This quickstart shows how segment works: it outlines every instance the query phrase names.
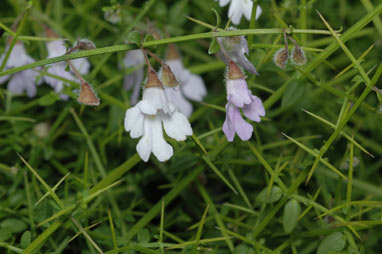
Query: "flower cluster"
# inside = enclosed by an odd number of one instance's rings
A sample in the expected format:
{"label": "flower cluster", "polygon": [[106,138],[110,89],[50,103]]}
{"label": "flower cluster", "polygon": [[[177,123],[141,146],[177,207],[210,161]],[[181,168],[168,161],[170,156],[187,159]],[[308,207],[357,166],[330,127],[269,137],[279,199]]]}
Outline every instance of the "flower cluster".
{"label": "flower cluster", "polygon": [[[38,69],[28,69],[23,71],[16,73],[12,75],[8,75],[0,77],[0,84],[4,83],[9,79],[7,90],[14,94],[21,94],[25,92],[27,93],[28,97],[35,97],[37,89],[36,86],[36,80],[40,74],[39,75]],[[34,62],[34,59],[30,56],[27,53],[24,46],[21,42],[17,42],[14,46],[9,56],[5,65],[5,70],[16,67],[32,63]],[[3,63],[6,53],[4,53],[0,58],[0,63]],[[6,46],[5,52],[9,51],[9,46]],[[37,84],[41,84],[40,80]]]}
{"label": "flower cluster", "polygon": [[144,90],[143,91],[143,98],[133,107],[126,111],[124,124],[126,131],[130,132],[130,136],[133,138],[141,138],[136,147],[138,153],[143,161],[147,162],[152,152],[159,161],[165,161],[172,157],[173,153],[173,149],[165,140],[163,134],[162,124],[165,131],[168,136],[178,141],[185,141],[187,136],[192,135],[192,128],[185,115],[178,111],[176,107],[172,103],[168,101],[167,97],[164,92],[162,83],[153,69],[149,68],[148,75]]}
{"label": "flower cluster", "polygon": [[[132,106],[125,113],[124,124],[125,130],[130,133],[130,138],[140,138],[135,148],[142,160],[147,162],[152,154],[161,162],[168,160],[174,155],[173,147],[167,143],[164,134],[177,141],[183,141],[194,133],[188,118],[192,115],[193,107],[192,101],[201,102],[208,93],[202,77],[193,73],[184,67],[180,53],[174,44],[169,44],[164,61],[152,52],[144,48],[128,51],[120,67],[128,73],[124,77],[124,88],[132,91],[130,102]],[[253,131],[253,126],[243,118],[242,113],[250,121],[260,122],[265,113],[264,107],[260,98],[254,95],[248,87],[244,70],[252,74],[258,74],[255,67],[248,58],[249,53],[248,44],[244,36],[222,37],[217,38],[220,48],[219,55],[227,65],[226,86],[227,95],[226,116],[222,129],[228,141],[233,142],[236,133],[242,141],[251,139]],[[83,104],[95,106],[99,105],[99,100],[92,87],[82,76],[89,72],[90,64],[86,57],[52,64],[45,67],[46,74],[37,69],[23,71],[10,76],[1,77],[0,82],[10,79],[7,89],[14,93],[21,93],[25,90],[30,97],[35,96],[36,92],[36,79],[40,73],[44,74],[40,80],[50,85],[63,101],[70,97],[62,92],[67,82],[79,82],[81,88],[77,101]],[[94,43],[86,39],[82,39],[76,42],[73,47],[67,48],[64,40],[60,39],[52,30],[46,28],[47,37],[56,39],[46,43],[49,58],[70,54],[79,50],[95,49]],[[253,2],[248,0],[232,0],[229,10],[229,16],[234,24],[238,24],[243,14],[248,20],[251,16]],[[6,69],[32,63],[34,59],[28,55],[22,43],[16,43],[5,65]],[[158,74],[151,65],[148,55],[162,66]],[[145,77],[144,65],[148,67],[141,101],[139,98],[142,84]],[[296,47],[292,54],[297,56],[301,55],[301,49]],[[220,0],[220,6],[228,5],[229,0]],[[258,7],[257,18],[261,12],[262,8]],[[4,54],[0,59],[3,63]],[[232,26],[229,30],[235,30]]]}
{"label": "flower cluster", "polygon": [[252,92],[249,90],[243,73],[234,61],[230,61],[228,67],[228,71],[226,85],[227,93],[226,116],[223,126],[223,131],[226,136],[228,141],[232,142],[236,132],[241,140],[245,141],[250,139],[252,135],[253,129],[252,125],[245,121],[240,114],[240,109],[242,109],[245,116],[250,120],[257,122],[261,122],[260,116],[265,116],[265,111],[261,100],[256,96],[252,95]]}

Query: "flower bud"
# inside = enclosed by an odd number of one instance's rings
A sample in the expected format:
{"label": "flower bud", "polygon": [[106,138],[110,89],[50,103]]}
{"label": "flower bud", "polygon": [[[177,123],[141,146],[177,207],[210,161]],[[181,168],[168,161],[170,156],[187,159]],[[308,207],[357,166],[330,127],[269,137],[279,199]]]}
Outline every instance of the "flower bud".
{"label": "flower bud", "polygon": [[179,83],[176,78],[174,74],[170,68],[167,64],[163,64],[162,67],[161,75],[161,79],[164,85],[168,87],[174,87],[178,85],[179,85]]}
{"label": "flower bud", "polygon": [[230,80],[241,79],[245,79],[245,77],[243,73],[240,69],[235,62],[231,61],[230,60],[228,67],[228,79]]}
{"label": "flower bud", "polygon": [[306,64],[307,60],[305,54],[305,53],[301,47],[299,45],[295,44],[295,46],[292,50],[291,55],[291,59],[293,63],[293,64],[298,65],[302,65]]}
{"label": "flower bud", "polygon": [[282,69],[285,69],[288,61],[289,56],[288,49],[286,48],[281,48],[283,49],[279,49],[275,54],[274,57],[273,61],[274,60],[275,65]]}
{"label": "flower bud", "polygon": [[157,75],[155,71],[151,69],[148,73],[147,79],[146,81],[145,88],[157,87],[162,88],[163,88],[163,86]]}
{"label": "flower bud", "polygon": [[98,106],[100,103],[100,101],[90,84],[85,81],[81,81],[81,87],[79,96],[77,100],[79,103],[91,106]]}

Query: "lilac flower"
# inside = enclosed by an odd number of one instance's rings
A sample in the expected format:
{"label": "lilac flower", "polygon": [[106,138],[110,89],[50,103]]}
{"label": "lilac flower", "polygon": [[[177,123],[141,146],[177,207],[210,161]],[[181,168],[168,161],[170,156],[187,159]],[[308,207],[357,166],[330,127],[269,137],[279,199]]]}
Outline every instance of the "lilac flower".
{"label": "lilac flower", "polygon": [[173,104],[168,101],[163,89],[163,87],[154,70],[151,70],[148,74],[148,76],[145,88],[143,92],[143,98],[133,107],[126,111],[124,123],[126,131],[130,132],[131,138],[141,138],[136,147],[138,153],[143,161],[147,162],[152,152],[155,155],[159,161],[165,161],[171,158],[173,154],[173,148],[164,140],[162,125],[167,135],[172,138],[178,141],[182,141],[186,140],[186,137],[192,135],[192,129],[190,124],[185,115],[179,112]]}
{"label": "lilac flower", "polygon": [[253,129],[252,125],[245,121],[241,116],[240,109],[242,109],[245,116],[251,121],[260,122],[261,120],[260,116],[265,116],[265,110],[261,100],[256,96],[252,95],[251,91],[248,89],[246,80],[242,72],[232,60],[228,67],[227,91],[226,118],[223,124],[223,131],[225,134],[228,141],[232,142],[236,132],[240,139],[244,141],[249,140],[252,135]]}
{"label": "lilac flower", "polygon": [[165,92],[170,102],[172,102],[182,113],[188,117],[190,116],[193,110],[192,104],[185,98],[195,101],[202,101],[203,97],[207,94],[207,90],[204,83],[203,79],[199,75],[193,74],[187,69],[184,68],[181,58],[175,46],[171,44],[168,49],[167,56],[166,64],[168,64],[179,82],[179,87],[172,88],[168,87],[165,87]]}
{"label": "lilac flower", "polygon": [[[219,4],[221,7],[225,6],[230,2],[231,2],[228,13],[228,17],[231,19],[232,23],[236,25],[240,24],[241,19],[243,14],[247,20],[251,19],[253,3],[252,0],[219,0]],[[256,12],[256,19],[258,19],[262,12],[262,10],[260,6],[258,4]]]}
{"label": "lilac flower", "polygon": [[[12,93],[17,94],[21,94],[25,91],[29,97],[34,97],[37,91],[36,86],[36,79],[40,74],[36,71],[32,69],[28,69],[20,72],[18,72],[12,75],[8,75],[0,77],[0,85],[8,80],[9,80],[7,89]],[[32,63],[35,61],[32,57],[28,55],[23,44],[18,41],[14,46],[8,59],[4,70],[17,67],[28,64]],[[0,64],[4,61],[5,53],[0,57]],[[5,52],[7,52],[8,48],[7,46]]]}
{"label": "lilac flower", "polygon": [[[48,66],[47,72],[53,75],[58,76],[71,81],[80,82],[72,73],[65,71],[66,66],[65,62],[58,62],[60,63],[55,63]],[[60,56],[66,54],[66,48],[63,40],[56,40],[54,41],[47,42],[48,58]],[[60,93],[64,87],[65,84],[64,81],[48,76],[43,76],[46,83],[53,87],[55,92],[60,94],[60,99],[66,100],[69,98],[68,95],[62,94]],[[71,62],[76,69],[80,74],[84,75],[88,73],[90,68],[90,62],[85,58],[81,58],[79,59],[71,60]]]}
{"label": "lilac flower", "polygon": [[144,69],[143,71],[144,63],[144,57],[142,51],[139,49],[135,50],[131,50],[126,53],[126,55],[123,60],[124,64],[124,67],[128,68],[137,67],[137,69],[125,76],[124,77],[124,88],[127,90],[133,89],[133,91],[131,95],[130,100],[131,105],[135,105],[138,101],[142,82],[144,77]]}
{"label": "lilac flower", "polygon": [[[258,74],[253,64],[247,59],[246,55],[249,55],[248,43],[244,36],[235,36],[233,37],[219,37],[217,38],[219,41],[221,45],[223,45],[225,51],[229,56],[232,59],[227,59],[221,52],[220,50],[219,54],[220,58],[222,58],[227,65],[229,61],[232,60],[241,67],[253,74]],[[236,28],[232,27],[231,27],[227,30],[236,30]]]}

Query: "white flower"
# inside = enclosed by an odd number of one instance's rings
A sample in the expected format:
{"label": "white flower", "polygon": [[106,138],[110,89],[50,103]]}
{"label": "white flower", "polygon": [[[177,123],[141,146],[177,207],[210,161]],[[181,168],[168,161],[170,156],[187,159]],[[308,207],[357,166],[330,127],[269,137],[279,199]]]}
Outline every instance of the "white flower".
{"label": "white flower", "polygon": [[[53,75],[58,76],[71,81],[80,82],[72,73],[65,71],[66,63],[64,62],[59,62],[48,66],[47,72]],[[66,54],[66,48],[64,44],[64,41],[60,40],[54,40],[56,41],[51,41],[47,43],[48,57],[49,58],[60,56]],[[71,60],[71,62],[76,69],[80,74],[84,75],[88,73],[90,68],[90,62],[85,58],[81,58],[79,59]],[[45,82],[52,86],[56,93],[60,93],[64,86],[64,81],[48,76],[44,76]],[[60,96],[63,100],[67,100],[68,96],[64,94],[60,94]]]}
{"label": "white flower", "polygon": [[[8,75],[0,77],[0,84],[5,82],[9,79],[7,90],[15,94],[22,94],[25,90],[29,98],[30,97],[34,97],[36,94],[36,79],[39,75],[39,73],[32,69],[30,69],[19,72],[12,75]],[[34,59],[28,55],[23,44],[19,42],[14,45],[14,46],[9,57],[5,66],[5,70],[12,68],[19,67],[23,65],[29,64],[34,62]],[[5,56],[5,52],[7,52],[8,48],[7,46],[4,54],[0,58],[0,65],[3,61]]]}
{"label": "white flower", "polygon": [[207,94],[207,90],[204,83],[203,79],[198,75],[192,74],[189,70],[185,69],[180,58],[168,60],[167,59],[166,64],[168,64],[175,75],[180,84],[180,88],[178,87],[171,88],[167,87],[165,88],[165,92],[170,101],[184,114],[188,117],[191,115],[193,109],[192,104],[185,98],[195,101],[202,101],[203,97]]}
{"label": "white flower", "polygon": [[168,101],[162,87],[148,87],[143,92],[143,98],[133,107],[127,110],[125,116],[124,124],[126,131],[130,132],[130,136],[133,138],[141,138],[136,147],[138,153],[143,161],[147,162],[150,156],[151,152],[156,156],[159,161],[165,161],[171,158],[173,154],[173,149],[165,140],[163,136],[162,124],[165,131],[168,136],[178,141],[185,141],[187,136],[192,135],[192,128],[185,115],[176,110],[175,106]]}
{"label": "white flower", "polygon": [[[231,2],[228,13],[228,17],[231,19],[232,23],[236,25],[240,24],[241,18],[243,14],[247,20],[251,19],[253,3],[252,0],[219,0],[219,4],[221,7],[225,6],[230,2]],[[258,4],[256,12],[256,19],[258,19],[262,12],[262,10],[260,6]]]}
{"label": "white flower", "polygon": [[133,89],[133,91],[131,95],[130,100],[131,105],[135,105],[138,101],[142,82],[144,77],[144,57],[142,51],[139,49],[135,50],[131,50],[126,53],[126,55],[123,60],[124,66],[125,68],[137,67],[137,69],[127,75],[124,76],[124,88],[127,90]]}

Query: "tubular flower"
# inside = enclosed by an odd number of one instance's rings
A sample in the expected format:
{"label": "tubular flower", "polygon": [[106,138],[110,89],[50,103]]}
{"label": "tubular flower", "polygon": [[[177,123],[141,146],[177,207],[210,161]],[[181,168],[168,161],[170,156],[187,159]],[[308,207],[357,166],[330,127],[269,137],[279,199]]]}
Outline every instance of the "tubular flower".
{"label": "tubular flower", "polygon": [[203,79],[199,75],[193,74],[187,69],[184,68],[181,58],[174,44],[170,44],[167,54],[166,62],[169,66],[175,75],[179,83],[180,88],[178,87],[171,88],[169,87],[165,87],[165,92],[170,101],[185,115],[188,117],[190,116],[193,110],[192,104],[186,99],[189,99],[195,101],[202,101],[207,92]]}
{"label": "tubular flower", "polygon": [[[58,62],[60,63],[55,63],[48,66],[47,72],[53,75],[58,76],[71,81],[79,82],[80,81],[69,72],[65,71],[65,66],[66,68],[65,62]],[[48,52],[48,58],[60,56],[66,54],[66,48],[63,40],[54,40],[56,41],[51,41],[46,44]],[[61,99],[66,100],[70,97],[64,94],[60,94],[61,91],[64,87],[64,81],[48,76],[43,76],[46,83],[53,87],[55,92],[59,93]],[[85,58],[81,58],[79,59],[71,60],[73,66],[77,69],[80,74],[84,75],[88,73],[90,68],[90,62]]]}
{"label": "tubular flower", "polygon": [[[252,0],[219,0],[219,4],[221,7],[226,6],[230,1],[231,3],[228,12],[228,16],[231,20],[233,24],[237,25],[240,24],[241,19],[243,14],[247,20],[251,19],[253,3]],[[256,12],[256,19],[258,19],[262,12],[262,10],[260,6],[258,4]]]}
{"label": "tubular flower", "polygon": [[[249,55],[248,43],[244,36],[235,36],[233,37],[219,37],[217,38],[222,46],[223,46],[225,51],[229,56],[231,59],[226,60],[228,59],[220,52],[220,56],[226,64],[232,59],[235,63],[249,72],[253,74],[258,74],[253,64],[247,59],[246,55]],[[236,28],[230,26],[229,30],[236,30]]]}
{"label": "tubular flower", "polygon": [[138,67],[134,71],[124,76],[124,89],[127,90],[133,89],[133,91],[131,95],[130,100],[131,105],[135,105],[138,101],[142,82],[144,77],[144,57],[142,51],[139,49],[135,50],[131,50],[126,53],[126,55],[123,60],[124,66],[126,68]]}
{"label": "tubular flower", "polygon": [[130,136],[133,138],[141,138],[136,147],[138,153],[143,161],[147,162],[152,152],[155,155],[159,161],[165,161],[171,158],[173,154],[173,148],[164,140],[162,125],[167,135],[172,138],[178,141],[185,141],[187,136],[192,135],[192,128],[185,115],[179,112],[173,104],[167,100],[162,84],[153,70],[149,70],[148,76],[145,88],[143,92],[143,98],[133,107],[127,110],[125,116],[124,124],[126,131],[130,132]]}
{"label": "tubular flower", "polygon": [[[36,83],[36,79],[39,75],[39,73],[33,69],[30,69],[18,72],[12,75],[8,75],[0,77],[0,85],[8,80],[9,80],[7,90],[14,94],[21,94],[25,91],[29,97],[35,97],[37,90],[35,85]],[[21,66],[27,64],[33,63],[34,59],[28,55],[23,44],[18,41],[14,46],[8,58],[5,66],[5,70],[12,68]],[[5,57],[5,53],[0,57],[0,63],[2,63]],[[6,47],[6,53],[9,47]]]}
{"label": "tubular flower", "polygon": [[251,121],[260,122],[261,120],[260,116],[265,116],[265,110],[261,100],[256,96],[252,95],[251,91],[248,89],[246,80],[242,72],[232,60],[228,67],[228,76],[226,85],[227,89],[227,99],[228,101],[226,105],[226,118],[223,124],[223,131],[225,134],[228,141],[232,142],[236,132],[240,139],[244,141],[249,140],[252,135],[253,129],[252,125],[245,121],[241,116],[240,109],[242,109],[245,116]]}

